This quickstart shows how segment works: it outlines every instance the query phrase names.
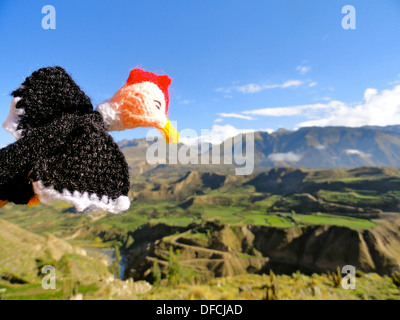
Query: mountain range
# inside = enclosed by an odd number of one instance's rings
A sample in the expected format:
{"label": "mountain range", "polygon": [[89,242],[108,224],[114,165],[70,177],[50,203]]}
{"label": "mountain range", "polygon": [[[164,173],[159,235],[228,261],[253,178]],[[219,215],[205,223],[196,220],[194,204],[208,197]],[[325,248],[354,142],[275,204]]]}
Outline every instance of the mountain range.
{"label": "mountain range", "polygon": [[[400,166],[400,125],[383,127],[369,126],[355,128],[345,127],[306,127],[293,131],[281,129],[272,133],[254,132],[254,167],[256,172],[260,172],[270,168],[279,167],[294,167],[312,169],[328,169],[351,168],[366,166]],[[165,169],[166,165],[150,165],[146,160],[146,151],[153,142],[149,142],[145,139],[123,140],[119,145],[125,154],[133,172],[141,174],[150,170],[159,169]],[[215,171],[231,171],[236,165],[189,164],[185,165],[171,165],[169,160],[169,170],[181,170],[182,166],[186,170]],[[213,149],[219,148],[220,158],[220,163],[224,163],[224,150],[230,150],[226,144],[232,143],[232,138],[225,141],[218,146],[207,145],[196,149],[196,157],[200,164],[200,155],[207,157],[213,154]],[[243,150],[245,150],[246,134],[242,134]],[[184,144],[178,144],[178,153],[182,148],[189,149]],[[253,160],[252,154],[248,154],[248,158]]]}

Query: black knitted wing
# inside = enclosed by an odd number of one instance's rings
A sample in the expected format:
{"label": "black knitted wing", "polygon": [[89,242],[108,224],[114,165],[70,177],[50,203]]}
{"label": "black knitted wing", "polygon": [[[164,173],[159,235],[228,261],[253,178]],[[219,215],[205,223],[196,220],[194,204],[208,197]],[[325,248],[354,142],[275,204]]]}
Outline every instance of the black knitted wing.
{"label": "black knitted wing", "polygon": [[[40,153],[42,158],[34,164],[30,177],[33,182],[34,190],[41,202],[46,203],[59,200],[73,204],[78,211],[92,210],[97,211],[107,211],[113,213],[118,213],[126,210],[130,207],[130,202],[127,196],[129,191],[129,177],[128,166],[123,154],[112,138],[105,130],[103,121],[97,111],[91,114],[83,115],[66,114],[47,128]],[[63,127],[64,134],[56,134]],[[46,146],[46,140],[50,142]]]}
{"label": "black knitted wing", "polygon": [[33,72],[31,76],[27,77],[20,87],[12,93],[14,98],[19,98],[20,100],[17,104],[16,108],[22,110],[17,128],[22,131],[22,136],[32,129],[37,128],[50,123],[63,114],[77,114],[81,115],[93,113],[93,108],[90,98],[84,93],[67,72],[62,67],[46,67]]}
{"label": "black knitted wing", "polygon": [[[87,115],[65,114],[45,126],[35,129],[31,129],[29,133],[1,153],[0,163],[5,166],[0,172],[5,179],[0,184],[0,192],[4,192],[4,196],[0,194],[0,200],[6,200],[18,203],[27,203],[32,195],[32,188],[42,203],[49,203],[55,201],[65,201],[74,205],[78,211],[90,210],[117,213],[127,210],[130,204],[128,196],[129,188],[129,179],[128,166],[122,153],[111,137],[105,130],[103,121],[97,111]],[[6,189],[14,190],[12,199]],[[16,197],[20,197],[17,202],[15,201]]]}
{"label": "black knitted wing", "polygon": [[22,139],[0,150],[0,200],[11,202],[18,204],[27,204],[34,195],[31,181],[27,178],[31,170],[37,154],[33,150],[28,140]]}

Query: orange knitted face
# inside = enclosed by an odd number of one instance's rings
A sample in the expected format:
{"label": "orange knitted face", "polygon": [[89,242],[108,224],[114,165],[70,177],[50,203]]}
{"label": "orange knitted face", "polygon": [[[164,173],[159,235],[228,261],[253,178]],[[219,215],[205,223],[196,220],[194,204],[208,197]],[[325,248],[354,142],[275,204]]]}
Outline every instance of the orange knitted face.
{"label": "orange knitted face", "polygon": [[156,84],[158,88],[162,91],[166,104],[166,114],[168,114],[169,97],[169,93],[168,88],[171,83],[171,79],[168,75],[164,75],[160,76],[154,73],[143,70],[139,68],[134,68],[136,69],[132,69],[128,78],[126,84],[127,85],[139,84],[145,82],[150,82]]}
{"label": "orange knitted face", "polygon": [[117,91],[110,101],[117,112],[124,128],[129,129],[139,127],[154,127],[160,129],[168,142],[178,142],[178,134],[174,128],[170,125],[166,115],[166,103],[164,94],[157,85],[151,82],[144,82],[130,85],[125,85]]}

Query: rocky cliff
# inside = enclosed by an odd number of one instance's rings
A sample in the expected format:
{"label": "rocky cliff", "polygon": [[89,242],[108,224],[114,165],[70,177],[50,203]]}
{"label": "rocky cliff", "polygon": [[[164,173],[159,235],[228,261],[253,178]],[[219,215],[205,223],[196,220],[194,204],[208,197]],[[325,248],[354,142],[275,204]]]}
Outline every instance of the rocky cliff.
{"label": "rocky cliff", "polygon": [[168,265],[168,255],[171,247],[181,252],[179,258],[182,266],[186,266],[191,268],[204,279],[221,276],[229,276],[248,273],[266,273],[271,269],[277,273],[291,273],[299,270],[305,273],[324,273],[337,270],[345,265],[353,265],[359,270],[365,272],[375,272],[381,274],[389,274],[400,271],[400,221],[395,214],[378,221],[377,226],[371,229],[357,230],[345,227],[322,225],[285,228],[246,225],[248,226],[222,225],[217,223],[209,222],[204,225],[193,225],[183,228],[168,228],[164,226],[145,226],[142,232],[152,234],[150,241],[148,237],[137,237],[135,243],[127,249],[129,261],[125,276],[140,279],[151,280],[151,269],[155,260],[166,273]]}

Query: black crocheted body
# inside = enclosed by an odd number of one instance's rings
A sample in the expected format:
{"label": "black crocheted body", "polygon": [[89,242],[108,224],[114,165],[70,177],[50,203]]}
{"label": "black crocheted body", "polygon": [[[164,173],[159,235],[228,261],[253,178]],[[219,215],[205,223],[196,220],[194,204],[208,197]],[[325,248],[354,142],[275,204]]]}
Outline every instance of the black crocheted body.
{"label": "black crocheted body", "polygon": [[18,129],[24,129],[24,132],[47,124],[65,113],[81,115],[93,112],[93,107],[90,99],[79,87],[65,70],[60,67],[49,67],[42,68],[32,73],[32,75],[25,80],[19,88],[11,94],[15,97],[20,97],[22,100],[17,104],[17,108],[24,108],[24,114],[21,119]]}
{"label": "black crocheted body", "polygon": [[22,139],[0,150],[0,200],[6,200],[19,204],[26,204],[34,194],[32,188],[32,182],[41,181],[45,187],[52,187],[60,193],[66,190],[72,193],[76,190],[82,194],[86,192],[90,195],[95,194],[100,198],[106,196],[111,199],[115,199],[122,195],[127,195],[129,190],[129,181],[128,166],[122,153],[111,137],[106,131],[103,121],[99,113],[93,110],[90,100],[61,67],[50,67],[41,69],[35,72],[23,83],[23,87],[13,92],[14,97],[23,98],[17,103],[17,107],[26,109],[18,129],[23,129]]}

